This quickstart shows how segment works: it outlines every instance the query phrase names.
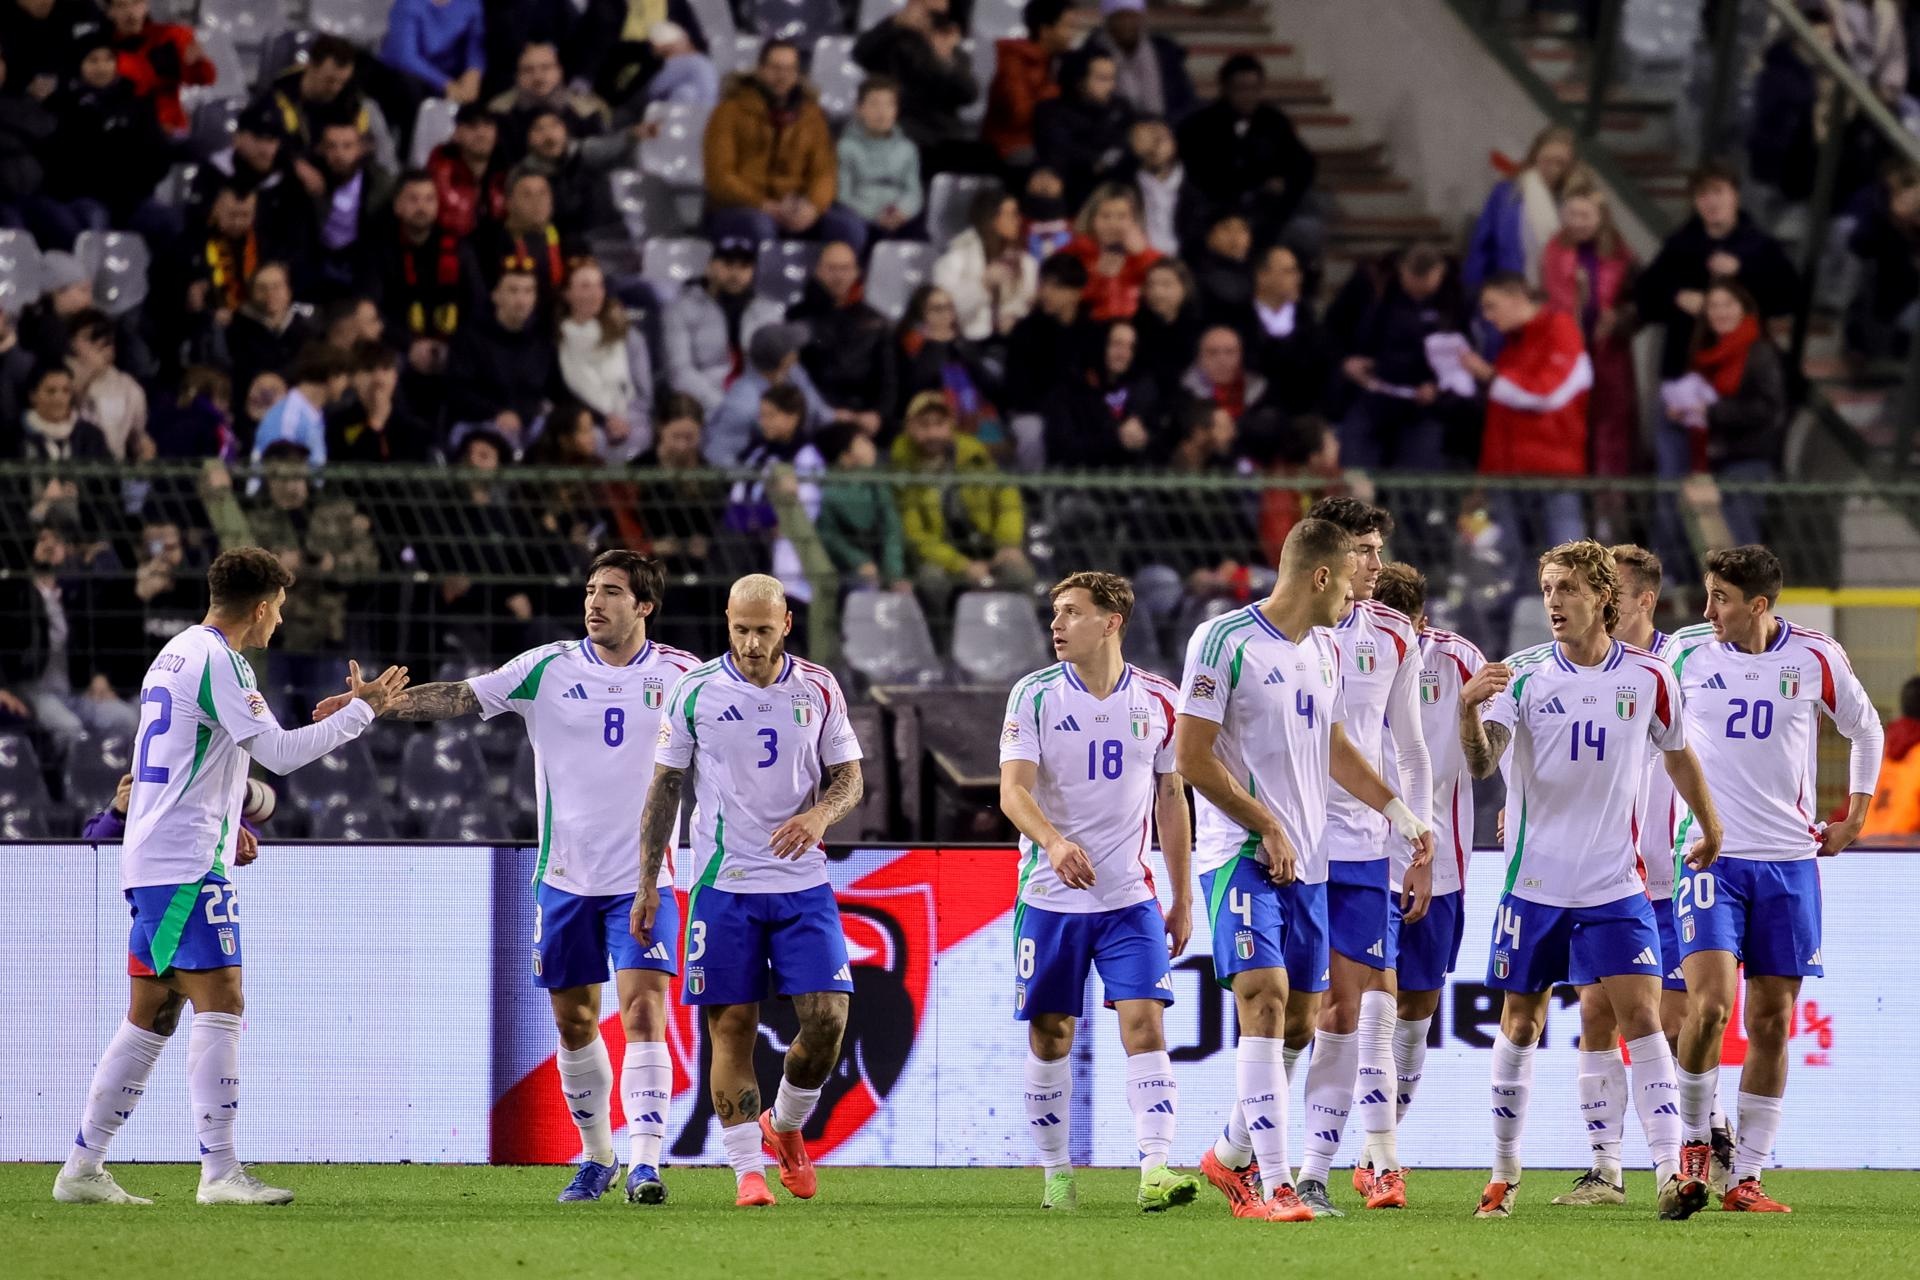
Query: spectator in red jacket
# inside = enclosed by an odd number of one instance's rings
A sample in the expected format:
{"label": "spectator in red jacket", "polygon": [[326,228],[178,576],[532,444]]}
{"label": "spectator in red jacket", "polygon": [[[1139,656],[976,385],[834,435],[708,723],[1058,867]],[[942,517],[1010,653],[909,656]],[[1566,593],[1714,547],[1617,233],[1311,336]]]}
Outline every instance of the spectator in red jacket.
{"label": "spectator in red jacket", "polygon": [[217,70],[188,27],[151,21],[149,0],[106,0],[106,13],[120,73],[132,86],[137,96],[151,104],[160,127],[173,138],[185,137],[190,121],[180,102],[181,87],[214,85]]}
{"label": "spectator in red jacket", "polygon": [[1064,21],[1069,10],[1068,0],[1028,0],[1021,13],[1028,37],[1008,37],[996,42],[996,66],[989,88],[981,135],[1010,165],[1023,166],[1033,162],[1033,115],[1038,105],[1059,95],[1058,61],[1072,47],[1072,34]]}
{"label": "spectator in red jacket", "polygon": [[505,215],[505,174],[493,162],[499,138],[498,120],[488,108],[474,102],[459,108],[452,139],[433,150],[426,165],[436,190],[440,227],[456,237],[470,236],[479,222],[497,220]]}
{"label": "spectator in red jacket", "polygon": [[[1576,476],[1586,474],[1588,402],[1594,372],[1575,317],[1543,306],[1521,274],[1502,272],[1492,276],[1481,286],[1480,311],[1489,326],[1504,335],[1501,350],[1492,365],[1468,349],[1459,358],[1469,373],[1488,387],[1480,471],[1488,475]],[[1580,493],[1562,490],[1506,493],[1497,520],[1507,532],[1517,553],[1582,538],[1585,529]]]}
{"label": "spectator in red jacket", "polygon": [[1149,269],[1164,256],[1147,243],[1134,189],[1117,184],[1107,184],[1093,192],[1076,223],[1076,234],[1065,250],[1086,265],[1089,278],[1085,301],[1091,319],[1100,324],[1131,318],[1138,309],[1142,285]]}

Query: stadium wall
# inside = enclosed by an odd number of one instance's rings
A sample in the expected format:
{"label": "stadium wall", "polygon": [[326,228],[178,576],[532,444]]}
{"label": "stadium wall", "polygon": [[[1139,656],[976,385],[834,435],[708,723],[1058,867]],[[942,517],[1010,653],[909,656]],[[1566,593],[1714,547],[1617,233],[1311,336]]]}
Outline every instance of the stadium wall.
{"label": "stadium wall", "polygon": [[[578,1154],[554,1079],[554,1037],[544,996],[530,984],[532,850],[414,845],[267,845],[258,863],[238,874],[248,998],[242,1150],[260,1161],[561,1162]],[[857,978],[846,1052],[808,1135],[823,1162],[870,1165],[1023,1165],[1032,1161],[1019,1099],[1025,1035],[1012,1020],[1014,853],[1007,849],[861,849],[837,851],[832,865]],[[0,900],[13,905],[15,924],[0,941],[0,1160],[57,1160],[66,1153],[88,1076],[123,1010],[127,912],[117,885],[117,850],[83,845],[12,846],[0,861]],[[1920,890],[1920,856],[1876,849],[1824,864],[1826,979],[1811,981],[1795,1014],[1789,1111],[1777,1158],[1791,1166],[1920,1168],[1920,1128],[1884,1124],[1859,1100],[1883,1093],[1884,1064],[1920,1058],[1920,1007],[1901,943]],[[1417,1165],[1479,1167],[1487,1158],[1486,1087],[1498,998],[1486,988],[1487,920],[1499,887],[1499,859],[1484,855],[1470,869],[1468,930],[1456,979],[1442,1000],[1422,1090],[1403,1131],[1402,1151]],[[1195,946],[1177,963],[1167,1036],[1182,1084],[1180,1151],[1197,1152],[1232,1102],[1232,999],[1214,983],[1203,919],[1195,918]],[[1116,1029],[1093,984],[1076,1055],[1075,1160],[1125,1166],[1135,1161]],[[1551,1010],[1526,1142],[1533,1167],[1585,1165],[1575,1086],[1577,1014],[1568,990]],[[157,1069],[144,1106],[115,1144],[117,1160],[181,1160],[194,1152],[182,1032]],[[692,1085],[701,1074],[694,1018],[676,1004],[670,1037],[675,1069],[670,1161],[723,1163],[717,1128]],[[767,1079],[792,1027],[790,1011],[770,1001],[761,1065]],[[616,1016],[603,1025],[617,1064],[622,1042]],[[1745,1046],[1736,1028],[1725,1061],[1737,1067]],[[1737,1080],[1727,1071],[1721,1092],[1731,1103]]]}

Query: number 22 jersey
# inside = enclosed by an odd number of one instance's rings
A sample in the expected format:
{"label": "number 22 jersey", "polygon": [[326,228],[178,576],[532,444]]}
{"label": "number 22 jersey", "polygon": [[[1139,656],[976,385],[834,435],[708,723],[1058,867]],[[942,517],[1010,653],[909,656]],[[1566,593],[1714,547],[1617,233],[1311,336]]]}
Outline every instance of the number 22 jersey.
{"label": "number 22 jersey", "polygon": [[1599,665],[1583,668],[1566,659],[1557,641],[1527,650],[1506,660],[1514,673],[1510,685],[1480,708],[1484,725],[1504,724],[1512,733],[1506,814],[1507,869],[1503,891],[1530,902],[1562,907],[1601,906],[1645,891],[1638,844],[1647,817],[1642,811],[1649,752],[1681,750],[1687,743],[1676,682],[1665,664],[1648,652],[1614,640]]}

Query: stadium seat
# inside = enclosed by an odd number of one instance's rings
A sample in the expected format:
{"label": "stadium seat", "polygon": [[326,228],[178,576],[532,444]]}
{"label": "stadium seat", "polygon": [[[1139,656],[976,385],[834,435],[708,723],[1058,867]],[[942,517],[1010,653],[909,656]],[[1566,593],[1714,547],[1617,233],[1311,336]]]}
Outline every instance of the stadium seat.
{"label": "stadium seat", "polygon": [[398,834],[386,806],[377,800],[369,801],[363,799],[352,803],[330,805],[314,815],[310,830],[310,839],[344,842],[387,841],[395,839]]}
{"label": "stadium seat", "polygon": [[265,86],[289,68],[306,63],[312,45],[320,33],[302,28],[278,32],[262,49],[259,66],[259,84]]}
{"label": "stadium seat", "polygon": [[889,240],[876,245],[870,259],[864,296],[866,301],[890,320],[897,321],[903,314],[914,291],[929,278],[934,254],[928,245],[911,241]]}
{"label": "stadium seat", "polygon": [[[975,0],[972,13],[970,33],[975,42],[984,42],[990,49],[997,39],[1025,35],[1021,0]],[[987,80],[981,80],[983,96],[987,85]],[[992,63],[990,58],[987,63],[990,78]]]}
{"label": "stadium seat", "polygon": [[1172,668],[1151,615],[1135,613],[1123,633],[1122,656],[1134,665],[1157,674],[1168,675]]}
{"label": "stadium seat", "polygon": [[286,776],[284,783],[284,797],[294,807],[304,810],[316,824],[320,812],[330,806],[355,804],[378,799],[378,779],[382,770],[377,765],[364,735]]}
{"label": "stadium seat", "polygon": [[647,242],[643,254],[642,275],[659,296],[663,307],[669,305],[682,287],[689,282],[704,276],[711,253],[711,244],[703,239],[692,237],[657,238]]}
{"label": "stadium seat", "polygon": [[802,49],[809,48],[822,36],[839,32],[845,23],[838,0],[749,0],[748,8],[754,20],[753,25],[761,37],[791,40]]}
{"label": "stadium seat", "polygon": [[146,299],[151,258],[145,240],[138,233],[113,231],[85,231],[76,239],[73,253],[93,277],[95,304],[113,318],[135,310]]}
{"label": "stadium seat", "polygon": [[641,171],[659,179],[672,188],[683,190],[698,190],[704,186],[704,166],[703,141],[708,113],[705,108],[683,105],[671,105],[656,117],[660,127],[659,135],[644,140],[639,146],[639,166]]}
{"label": "stadium seat", "polygon": [[16,317],[22,308],[38,299],[41,293],[41,253],[30,233],[19,230],[0,230],[0,304],[5,304]]}
{"label": "stadium seat", "polygon": [[730,52],[737,29],[730,0],[690,0],[690,6],[699,23],[708,47],[709,54],[724,73],[728,69],[722,62],[724,49]]}
{"label": "stadium seat", "polygon": [[200,28],[223,32],[229,36],[242,53],[259,50],[290,25],[286,0],[201,0],[198,13]]}
{"label": "stadium seat", "polygon": [[866,73],[852,58],[853,37],[835,35],[822,37],[813,47],[809,77],[815,88],[821,108],[834,123],[844,122],[853,114],[857,101],[858,87]]}
{"label": "stadium seat", "polygon": [[757,294],[790,308],[799,301],[822,248],[819,243],[806,241],[767,241],[760,246],[755,278]]}
{"label": "stadium seat", "polygon": [[987,92],[995,73],[997,53],[993,40],[976,37],[963,40],[962,47],[967,54],[977,87],[977,94],[971,102],[961,108],[958,114],[962,121],[976,128],[984,118],[987,102]]}
{"label": "stadium seat", "polygon": [[536,774],[533,750],[530,739],[522,735],[509,770],[509,786],[505,804],[515,832],[523,838],[532,834],[537,824]]}
{"label": "stadium seat", "polygon": [[384,36],[392,0],[310,0],[307,16],[308,23],[322,33],[339,36],[364,47],[375,47]]}
{"label": "stadium seat", "polygon": [[415,167],[423,167],[434,149],[452,137],[458,106],[449,100],[440,98],[429,98],[422,102],[415,118],[410,160]]}
{"label": "stadium seat", "polygon": [[850,594],[843,605],[841,620],[843,657],[856,673],[871,684],[935,684],[943,677],[943,668],[926,619],[915,596],[909,594],[864,589]]}
{"label": "stadium seat", "polygon": [[49,834],[54,807],[46,788],[38,755],[28,737],[21,733],[0,732],[0,839],[46,838]]}
{"label": "stadium seat", "polygon": [[630,169],[619,169],[608,175],[612,200],[628,238],[636,245],[645,244],[649,239],[678,229],[671,193],[657,176]]}
{"label": "stadium seat", "polygon": [[467,803],[439,811],[427,820],[423,832],[426,839],[470,843],[509,843],[512,838],[509,820],[491,802],[470,798]]}
{"label": "stadium seat", "polygon": [[193,182],[198,173],[199,165],[193,162],[184,162],[173,165],[156,190],[155,198],[160,204],[173,208],[179,208],[184,206],[191,191]]}
{"label": "stadium seat", "polygon": [[926,211],[929,242],[935,254],[942,252],[959,233],[967,228],[972,201],[979,190],[999,187],[999,181],[991,176],[939,173],[934,176],[930,185]]}
{"label": "stadium seat", "polygon": [[861,0],[858,18],[858,30],[863,33],[903,8],[905,0]]}
{"label": "stadium seat", "polygon": [[753,33],[736,33],[733,38],[731,50],[726,56],[730,58],[730,64],[721,70],[750,71],[757,66],[760,49],[763,43],[763,37]]}
{"label": "stadium seat", "polygon": [[438,733],[417,735],[407,746],[401,760],[401,797],[415,829],[423,829],[435,814],[447,809],[457,808],[474,797],[486,795],[486,765],[472,737]]}
{"label": "stadium seat", "polygon": [[246,64],[231,32],[202,23],[195,31],[195,37],[215,67],[215,83],[210,86],[187,86],[181,91],[182,104],[190,110],[206,102],[229,98],[246,98],[250,88]]}
{"label": "stadium seat", "polygon": [[190,125],[189,148],[194,156],[203,161],[232,146],[232,138],[236,128],[238,118],[246,105],[244,97],[210,99],[194,107]]}
{"label": "stadium seat", "polygon": [[103,808],[113,799],[121,777],[128,773],[131,747],[129,738],[118,735],[109,735],[98,739],[83,735],[71,748],[64,770],[64,791],[68,804],[81,814],[82,820]]}
{"label": "stadium seat", "polygon": [[1030,599],[1019,592],[975,591],[963,593],[957,599],[951,657],[972,682],[1004,686],[1046,663],[1052,655]]}

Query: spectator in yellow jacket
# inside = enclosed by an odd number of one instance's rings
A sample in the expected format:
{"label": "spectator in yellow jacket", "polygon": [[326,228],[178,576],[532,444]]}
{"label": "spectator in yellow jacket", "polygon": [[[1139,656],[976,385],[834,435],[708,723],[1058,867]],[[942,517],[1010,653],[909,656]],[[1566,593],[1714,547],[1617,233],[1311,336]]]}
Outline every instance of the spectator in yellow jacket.
{"label": "spectator in yellow jacket", "polygon": [[956,434],[954,413],[938,390],[917,394],[907,407],[903,432],[891,448],[891,463],[898,472],[951,473],[977,478],[971,482],[906,485],[897,490],[904,536],[914,566],[916,587],[930,613],[944,615],[954,591],[965,589],[1028,590],[1037,576],[1024,550],[1025,523],[1023,501],[1016,486],[1006,482],[987,447],[974,437]]}

